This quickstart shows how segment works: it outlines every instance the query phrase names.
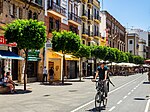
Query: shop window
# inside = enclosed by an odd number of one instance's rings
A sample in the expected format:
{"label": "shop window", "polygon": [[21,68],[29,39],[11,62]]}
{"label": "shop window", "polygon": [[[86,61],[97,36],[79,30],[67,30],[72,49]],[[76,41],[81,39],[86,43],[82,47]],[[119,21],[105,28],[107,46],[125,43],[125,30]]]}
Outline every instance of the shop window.
{"label": "shop window", "polygon": [[32,12],[33,11],[29,10],[28,15],[28,19],[32,19]]}
{"label": "shop window", "polygon": [[3,0],[0,0],[0,14],[3,13]]}
{"label": "shop window", "polygon": [[38,16],[36,12],[34,12],[33,15],[33,19],[36,20],[38,19]]}

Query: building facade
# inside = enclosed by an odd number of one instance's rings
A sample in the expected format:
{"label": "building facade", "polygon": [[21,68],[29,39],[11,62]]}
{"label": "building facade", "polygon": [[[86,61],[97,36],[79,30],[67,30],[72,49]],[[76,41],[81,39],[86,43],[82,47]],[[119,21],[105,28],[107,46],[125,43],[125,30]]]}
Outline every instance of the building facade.
{"label": "building facade", "polygon": [[[26,1],[22,0],[0,0],[0,35],[3,36],[4,36],[4,30],[1,28],[4,26],[8,23],[9,23],[16,19],[35,19],[39,21],[43,21],[44,23],[44,0],[35,0],[29,1],[31,0]],[[23,82],[23,79],[24,61],[10,60],[11,65],[12,67],[11,72],[13,80],[17,80],[21,82]],[[34,78],[36,81],[38,77],[38,74],[41,74],[41,69],[40,69],[42,65],[43,65],[41,61],[37,60],[27,60],[29,61],[28,72],[28,78]],[[20,55],[23,56],[24,56],[24,53],[21,51],[15,46],[16,47],[10,47],[9,49],[15,53]],[[42,58],[41,52],[39,52],[39,54],[41,57]]]}
{"label": "building facade", "polygon": [[140,56],[146,59],[146,40],[145,40],[141,38],[140,38],[138,42],[139,48],[138,52],[139,56]]}
{"label": "building facade", "polygon": [[108,13],[110,12],[105,11],[101,11],[101,13],[100,14],[102,19],[101,19],[102,21],[100,27],[100,31],[102,35],[103,38],[106,38],[107,42],[107,46],[109,46],[113,48],[117,48],[121,51],[125,52],[126,50],[125,45],[126,47],[126,31],[125,27],[124,27],[110,14]]}
{"label": "building facade", "polygon": [[127,36],[127,48],[128,52],[129,52],[134,55],[139,55],[138,50],[139,52],[139,35],[135,33],[128,33]]}

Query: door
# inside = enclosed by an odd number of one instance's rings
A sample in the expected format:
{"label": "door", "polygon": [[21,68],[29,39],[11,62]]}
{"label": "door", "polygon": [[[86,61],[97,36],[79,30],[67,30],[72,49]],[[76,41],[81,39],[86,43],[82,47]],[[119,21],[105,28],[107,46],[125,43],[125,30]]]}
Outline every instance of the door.
{"label": "door", "polygon": [[48,72],[52,66],[54,69],[54,62],[49,61],[48,66]]}

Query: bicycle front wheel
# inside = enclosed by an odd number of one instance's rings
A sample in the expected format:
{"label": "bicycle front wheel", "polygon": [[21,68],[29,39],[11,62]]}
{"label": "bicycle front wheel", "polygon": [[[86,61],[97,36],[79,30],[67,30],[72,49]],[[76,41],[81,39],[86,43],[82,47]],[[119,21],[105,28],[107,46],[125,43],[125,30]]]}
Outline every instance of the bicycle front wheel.
{"label": "bicycle front wheel", "polygon": [[95,97],[95,109],[97,110],[101,108],[102,98],[101,92],[98,92]]}

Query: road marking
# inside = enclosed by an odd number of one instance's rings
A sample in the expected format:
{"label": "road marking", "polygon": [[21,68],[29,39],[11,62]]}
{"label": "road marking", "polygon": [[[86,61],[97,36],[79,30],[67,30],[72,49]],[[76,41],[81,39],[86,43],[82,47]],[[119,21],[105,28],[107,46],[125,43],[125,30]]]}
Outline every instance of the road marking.
{"label": "road marking", "polygon": [[109,112],[110,112],[116,108],[114,105],[110,110],[109,108]]}
{"label": "road marking", "polygon": [[130,95],[132,93],[130,92],[127,94]]}
{"label": "road marking", "polygon": [[119,105],[122,101],[121,99],[117,104]]}
{"label": "road marking", "polygon": [[[124,84],[121,86],[109,92],[108,94],[110,94],[124,87],[125,86],[130,84],[131,83],[132,83],[137,80],[141,78],[142,76],[143,78],[143,75],[139,77],[125,84]],[[69,112],[75,112],[90,104],[94,102],[96,100],[93,100],[89,102],[80,106],[75,109]]]}
{"label": "road marking", "polygon": [[135,86],[134,91],[136,88]]}
{"label": "road marking", "polygon": [[134,90],[131,90],[132,93]]}
{"label": "road marking", "polygon": [[144,112],[148,112],[149,110],[150,102],[150,98],[148,101]]}
{"label": "road marking", "polygon": [[128,96],[124,96],[123,99],[126,99],[127,97]]}

